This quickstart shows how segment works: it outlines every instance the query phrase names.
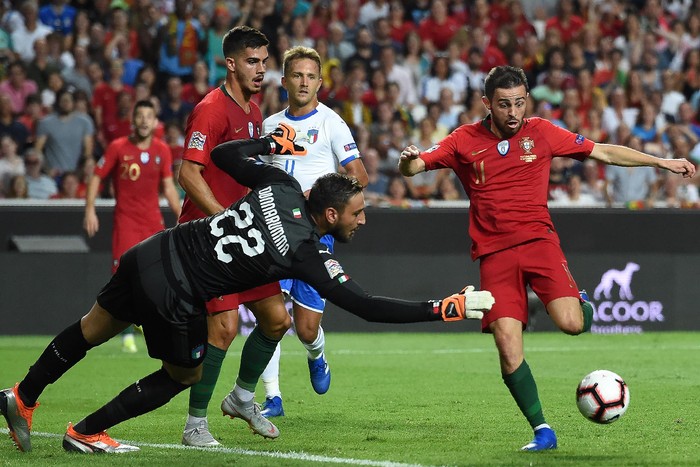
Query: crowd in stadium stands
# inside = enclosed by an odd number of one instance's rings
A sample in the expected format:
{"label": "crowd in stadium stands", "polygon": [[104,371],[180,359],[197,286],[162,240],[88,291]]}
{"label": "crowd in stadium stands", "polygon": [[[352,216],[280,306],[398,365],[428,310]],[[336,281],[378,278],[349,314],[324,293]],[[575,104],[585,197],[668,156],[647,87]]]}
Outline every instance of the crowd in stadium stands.
{"label": "crowd in stadium stands", "polygon": [[[321,101],[338,112],[352,128],[370,177],[367,196],[371,203],[392,206],[419,206],[432,199],[457,200],[466,198],[452,173],[436,172],[406,180],[396,172],[399,153],[409,143],[426,150],[460,124],[475,122],[486,115],[481,101],[483,78],[493,66],[509,64],[525,69],[531,87],[528,116],[537,115],[593,140],[627,145],[664,158],[683,157],[700,164],[700,0],[424,0],[402,1],[364,0],[87,0],[14,1],[0,0],[0,196],[7,198],[72,198],[84,196],[85,182],[109,141],[129,134],[132,105],[139,100],[150,99],[155,103],[161,124],[155,133],[169,143],[176,163],[184,148],[183,134],[189,111],[226,76],[221,37],[233,26],[244,24],[260,29],[271,41],[264,91],[254,97],[266,117],[286,107],[286,94],[280,83],[282,52],[294,45],[313,46],[323,58]],[[667,177],[649,168],[602,167],[591,161],[582,163],[563,158],[552,163],[550,182],[551,206],[699,207],[698,180]]]}

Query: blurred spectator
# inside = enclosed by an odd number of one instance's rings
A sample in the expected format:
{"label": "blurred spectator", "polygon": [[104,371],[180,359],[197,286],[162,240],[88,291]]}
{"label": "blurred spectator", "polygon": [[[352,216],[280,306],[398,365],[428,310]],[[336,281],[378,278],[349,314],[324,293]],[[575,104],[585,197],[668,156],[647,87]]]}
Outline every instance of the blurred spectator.
{"label": "blurred spectator", "polygon": [[43,155],[33,148],[29,148],[25,153],[25,162],[27,186],[29,198],[36,199],[48,199],[55,194],[58,190],[55,180],[44,173],[43,160]]}
{"label": "blurred spectator", "polygon": [[387,99],[387,80],[384,72],[380,69],[375,69],[371,72],[369,86],[364,92],[362,99],[363,103],[374,113],[376,111],[378,104]]}
{"label": "blurred spectator", "polygon": [[534,99],[538,101],[543,101],[548,103],[553,106],[559,106],[563,100],[564,94],[562,90],[564,79],[563,71],[555,69],[547,73],[546,79],[544,83],[536,86],[531,90],[531,94]]}
{"label": "blurred spectator", "polygon": [[430,102],[439,102],[442,89],[450,89],[455,101],[462,101],[464,89],[467,87],[467,80],[464,75],[453,73],[450,67],[449,58],[444,54],[440,54],[434,57],[430,73],[422,79],[419,93],[420,99],[422,104],[426,105]]}
{"label": "blurred spectator", "polygon": [[51,199],[79,199],[78,192],[80,184],[80,179],[78,175],[75,171],[69,171],[62,174],[58,192],[51,197]]}
{"label": "blurred spectator", "polygon": [[641,109],[643,103],[647,98],[648,93],[652,90],[645,87],[641,77],[641,72],[638,70],[631,70],[628,75],[625,87],[626,98],[628,107],[632,107],[637,109]]}
{"label": "blurred spectator", "polygon": [[92,104],[97,135],[97,140],[102,147],[106,147],[107,142],[105,133],[110,126],[114,124],[118,110],[118,97],[121,92],[127,92],[133,95],[133,88],[122,83],[123,67],[121,59],[113,59],[111,63],[109,81],[102,81],[94,85]]}
{"label": "blurred spectator", "polygon": [[72,50],[78,46],[87,48],[90,43],[90,21],[88,14],[85,10],[77,10],[74,22],[72,33],[66,37],[66,50]]}
{"label": "blurred spectator", "polygon": [[110,11],[110,21],[106,30],[104,39],[106,44],[105,53],[105,58],[110,59],[119,58],[124,61],[131,59],[140,57],[139,43],[138,34],[136,30],[130,27],[129,20],[129,6],[124,2],[113,2]]}
{"label": "blurred spectator", "polygon": [[128,136],[131,132],[132,124],[131,114],[134,101],[132,95],[126,91],[122,91],[117,96],[117,110],[115,115],[104,128],[104,132],[105,144],[108,145],[117,138]]}
{"label": "blurred spectator", "polygon": [[396,53],[392,46],[386,46],[381,49],[380,56],[380,67],[384,72],[387,77],[388,81],[397,83],[399,87],[398,103],[409,108],[413,107],[418,101],[416,87],[409,70],[404,65],[399,65],[396,61]]}
{"label": "blurred spectator", "polygon": [[38,39],[34,44],[35,52],[35,56],[29,63],[26,68],[27,72],[27,79],[34,81],[37,85],[40,92],[46,89],[48,85],[48,78],[51,73],[60,73],[61,67],[48,60],[48,48],[46,39]]}
{"label": "blurred spectator", "polygon": [[20,61],[15,61],[10,63],[7,70],[8,74],[7,78],[0,82],[0,94],[9,97],[11,103],[12,111],[16,116],[24,112],[27,96],[38,92],[37,84],[34,81],[27,79],[26,69],[24,64]]}
{"label": "blurred spectator", "polygon": [[363,102],[363,98],[365,91],[363,82],[355,80],[351,80],[349,84],[349,99],[343,102],[341,116],[354,132],[359,126],[369,126],[372,122],[372,113],[369,107]]}
{"label": "blurred spectator", "polygon": [[674,72],[668,69],[663,71],[661,75],[662,81],[662,100],[659,112],[665,116],[667,120],[674,122],[678,119],[678,114],[679,106],[687,100],[684,95],[678,90],[681,88],[681,83],[678,75]]}
{"label": "blurred spectator", "polygon": [[209,85],[213,86],[217,86],[224,81],[226,74],[226,62],[221,45],[223,42],[223,37],[229,30],[231,26],[231,17],[227,8],[222,3],[215,8],[213,17],[206,32],[207,42],[207,50],[204,58],[206,61],[209,71]]}
{"label": "blurred spectator", "polygon": [[416,25],[413,21],[406,19],[406,12],[402,2],[397,0],[391,2],[389,10],[389,16],[390,36],[396,44],[404,44],[407,34],[411,31],[416,30]]}
{"label": "blurred spectator", "polygon": [[405,38],[403,59],[401,61],[401,65],[408,69],[413,82],[416,88],[424,75],[427,74],[431,67],[431,57],[423,51],[420,37],[416,31],[412,30],[407,33]]}
{"label": "blurred spectator", "polygon": [[45,116],[45,113],[41,104],[41,97],[37,94],[32,94],[27,96],[24,113],[19,116],[18,120],[28,131],[27,139],[25,143],[24,148],[31,146],[33,146],[36,138],[36,127],[39,120]]}
{"label": "blurred spectator", "polygon": [[94,126],[92,120],[86,116],[75,112],[75,102],[73,93],[67,90],[63,90],[58,94],[55,106],[55,111],[39,121],[37,129],[37,138],[35,144],[35,149],[46,157],[46,166],[51,176],[56,177],[67,171],[76,171],[80,157],[92,157],[94,144]]}
{"label": "blurred spectator", "polygon": [[50,0],[49,4],[40,8],[38,16],[42,23],[64,36],[69,36],[73,31],[74,22],[77,12],[73,6],[67,5],[67,0]]}
{"label": "blurred spectator", "polygon": [[164,122],[174,121],[183,126],[184,126],[188,116],[191,112],[194,106],[184,100],[183,93],[183,87],[181,78],[174,76],[167,79],[166,89],[166,93],[161,103],[161,110],[159,115],[159,119]]}
{"label": "blurred spectator", "polygon": [[203,60],[198,60],[193,67],[193,81],[183,85],[182,92],[182,99],[193,107],[202,100],[202,98],[214,88],[210,86],[209,71],[206,64]]}
{"label": "blurred spectator", "polygon": [[389,16],[389,3],[384,0],[366,0],[359,9],[359,22],[367,26],[372,26],[378,18],[385,18]]}
{"label": "blurred spectator", "polygon": [[382,201],[385,201],[389,204],[396,207],[409,207],[408,189],[406,183],[406,179],[400,175],[394,175],[389,180],[386,194],[386,198]]}
{"label": "blurred spectator", "polygon": [[377,54],[373,46],[373,37],[368,27],[363,26],[357,31],[355,43],[355,53],[346,60],[345,65],[345,70],[348,70],[353,67],[358,65],[363,66],[368,76],[370,75],[371,69],[375,67],[380,58]]}
{"label": "blurred spectator", "polygon": [[583,163],[581,182],[581,193],[591,197],[597,203],[604,203],[606,200],[606,184],[604,180],[601,176],[605,169],[595,160],[586,158]]}
{"label": "blurred spectator", "polygon": [[439,200],[450,201],[454,201],[458,200],[463,199],[462,194],[457,187],[454,177],[450,176],[443,176],[439,181],[435,198]]}
{"label": "blurred spectator", "polygon": [[586,115],[586,118],[582,124],[580,132],[586,138],[596,142],[605,143],[608,139],[607,133],[602,129],[602,125],[600,113],[595,109],[589,109]]}
{"label": "blurred spectator", "polygon": [[[606,193],[608,205],[622,205],[634,207],[639,205],[649,207],[653,206],[658,190],[658,178],[654,167],[622,167],[609,164],[606,168]],[[639,151],[643,151],[642,141],[637,137],[631,136],[626,140],[619,141],[618,144],[622,144]]]}
{"label": "blurred spectator", "polygon": [[370,148],[362,153],[362,160],[368,175],[368,183],[364,190],[364,193],[370,203],[375,204],[383,198],[387,191],[389,179],[384,173],[380,171],[381,159],[378,151],[374,148]]}
{"label": "blurred spectator", "polygon": [[[86,197],[88,183],[94,172],[97,164],[94,158],[81,158],[77,172],[79,179],[79,183],[76,196],[82,200]],[[100,184],[98,191],[98,196],[101,196],[104,190],[103,184]]]}
{"label": "blurred spectator", "polygon": [[694,120],[695,113],[690,103],[684,102],[680,104],[678,111],[678,117],[674,126],[678,127],[681,132],[692,141],[697,143],[700,138],[700,123]]}
{"label": "blurred spectator", "polygon": [[660,148],[661,134],[665,125],[664,117],[658,111],[651,102],[645,102],[641,110],[638,115],[635,126],[631,130],[631,134],[641,140],[645,152],[660,156]]}
{"label": "blurred spectator", "polygon": [[10,179],[16,175],[23,175],[25,172],[25,167],[23,159],[18,153],[18,146],[16,141],[8,134],[2,134],[0,137],[0,194],[5,193],[10,185]]}
{"label": "blurred spectator", "polygon": [[582,17],[576,14],[574,7],[575,7],[574,0],[559,0],[556,16],[547,21],[545,27],[547,30],[554,29],[558,30],[564,43],[567,43],[577,38],[585,23]]}
{"label": "blurred spectator", "polygon": [[628,106],[625,92],[621,87],[617,87],[612,90],[609,99],[609,105],[603,110],[602,117],[602,128],[608,135],[613,136],[612,142],[616,144],[624,144],[614,138],[620,125],[623,124],[630,129],[635,126],[637,117],[639,110],[635,108]]}
{"label": "blurred spectator", "polygon": [[65,83],[58,70],[52,70],[47,77],[47,85],[41,92],[40,96],[41,96],[42,105],[46,111],[47,110],[52,108],[56,100],[57,93],[61,90],[65,88]]}
{"label": "blurred spectator", "polygon": [[178,77],[187,83],[192,79],[193,67],[197,60],[203,58],[206,52],[206,37],[199,21],[192,17],[192,4],[187,0],[175,0],[174,13],[168,16],[160,27],[158,39],[159,47],[158,68],[160,73],[166,77]]}
{"label": "blurred spectator", "polygon": [[[333,21],[328,27],[328,52],[329,58],[339,59],[342,63],[355,54],[356,50],[354,44],[345,39],[344,32],[345,31],[343,23],[339,21]],[[327,64],[327,61],[322,62]]]}
{"label": "blurred spectator", "polygon": [[[428,199],[435,196],[442,178],[449,177],[450,172],[445,168],[440,170],[426,171],[409,178],[404,179],[411,199]],[[423,151],[429,149],[437,142],[434,136],[435,128],[435,124],[431,118],[427,117],[419,121],[418,131],[413,144]]]}
{"label": "blurred spectator", "polygon": [[88,73],[89,57],[86,48],[81,45],[77,45],[73,48],[74,66],[70,67],[65,67],[61,72],[61,76],[66,84],[72,86],[77,89],[86,92],[88,96],[92,96],[92,85]]}
{"label": "blurred spectator", "polygon": [[16,30],[21,28],[24,20],[22,15],[17,9],[17,2],[0,2],[0,29],[3,29],[10,34]]}
{"label": "blurred spectator", "polygon": [[[316,41],[320,38],[328,39],[330,24],[337,20],[337,8],[328,1],[321,1],[319,2],[314,2],[313,11],[307,18],[308,22],[307,27],[308,37],[315,41]],[[322,62],[326,61],[322,56]]]}
{"label": "blurred spectator", "polygon": [[455,129],[459,124],[458,120],[459,114],[465,110],[465,106],[456,102],[451,89],[447,88],[441,90],[440,97],[438,102],[439,106],[439,115],[435,123],[439,126],[443,126],[449,132]]}
{"label": "blurred spectator", "polygon": [[14,52],[18,54],[20,59],[28,64],[34,57],[34,42],[38,39],[43,39],[53,31],[50,27],[42,23],[38,19],[38,3],[34,0],[25,0],[21,3],[20,10],[24,20],[22,25],[11,34],[13,48]]}
{"label": "blurred spectator", "polygon": [[[669,207],[700,207],[700,197],[698,188],[700,184],[696,178],[691,179],[679,177],[664,177],[663,182],[664,191],[666,196],[666,202]],[[673,158],[684,158],[692,161],[690,152],[691,146],[688,140],[685,136],[677,136],[671,140],[671,150]]]}
{"label": "blurred spectator", "polygon": [[12,105],[10,99],[7,95],[0,94],[0,136],[5,135],[11,136],[18,146],[21,153],[23,151],[27,143],[29,136],[29,131],[14,115],[12,111]]}
{"label": "blurred spectator", "polygon": [[28,188],[28,184],[25,175],[14,175],[10,180],[6,195],[6,198],[11,199],[25,199],[29,198]]}
{"label": "blurred spectator", "polygon": [[105,27],[100,23],[91,23],[89,33],[88,52],[92,61],[98,63],[105,64],[106,56],[105,51],[106,47],[105,36]]}
{"label": "blurred spectator", "polygon": [[599,206],[600,202],[595,200],[593,196],[590,194],[583,192],[581,176],[577,174],[572,174],[568,179],[566,185],[566,191],[556,193],[560,196],[554,199],[552,204],[558,207],[592,207]]}
{"label": "blurred spectator", "polygon": [[297,16],[292,18],[290,26],[290,47],[301,46],[312,48],[314,45],[314,41],[309,37],[306,18],[302,16]]}
{"label": "blurred spectator", "polygon": [[486,76],[482,69],[483,57],[483,53],[481,49],[477,47],[473,47],[469,49],[467,63],[468,67],[467,76],[469,90],[472,91],[482,92],[484,80]]}

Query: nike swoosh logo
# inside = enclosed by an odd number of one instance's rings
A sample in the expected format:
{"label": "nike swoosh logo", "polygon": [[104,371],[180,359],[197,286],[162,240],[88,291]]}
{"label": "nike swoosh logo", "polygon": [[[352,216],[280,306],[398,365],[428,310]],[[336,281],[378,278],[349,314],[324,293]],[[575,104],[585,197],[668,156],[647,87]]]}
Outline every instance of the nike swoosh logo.
{"label": "nike swoosh logo", "polygon": [[234,128],[234,133],[238,133],[243,130],[243,127],[235,129]]}
{"label": "nike swoosh logo", "polygon": [[486,151],[488,149],[487,148],[477,151],[472,151],[471,155],[474,156],[482,153]]}
{"label": "nike swoosh logo", "polygon": [[125,155],[124,158],[125,161],[133,160],[134,158],[133,156],[129,156]]}

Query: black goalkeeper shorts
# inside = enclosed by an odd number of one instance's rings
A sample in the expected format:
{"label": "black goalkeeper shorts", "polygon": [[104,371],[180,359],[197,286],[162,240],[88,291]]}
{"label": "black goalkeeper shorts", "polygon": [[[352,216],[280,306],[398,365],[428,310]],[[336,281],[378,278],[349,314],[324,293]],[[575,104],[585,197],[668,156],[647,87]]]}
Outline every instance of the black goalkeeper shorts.
{"label": "black goalkeeper shorts", "polygon": [[179,270],[179,262],[174,254],[174,247],[164,233],[159,233],[130,249],[122,256],[120,264],[116,272],[97,296],[97,302],[116,319],[142,326],[149,356],[178,366],[191,368],[199,365],[203,361],[207,345],[207,326],[206,311],[203,300],[194,300],[185,281],[179,282],[173,280],[173,261],[178,262],[175,269]]}

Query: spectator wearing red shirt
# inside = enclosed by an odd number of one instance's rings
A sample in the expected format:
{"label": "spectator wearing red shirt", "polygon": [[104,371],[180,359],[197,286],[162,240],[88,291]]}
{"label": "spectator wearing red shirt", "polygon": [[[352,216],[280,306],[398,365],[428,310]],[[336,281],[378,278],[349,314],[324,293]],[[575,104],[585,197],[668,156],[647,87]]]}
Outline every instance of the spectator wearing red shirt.
{"label": "spectator wearing red shirt", "polygon": [[447,48],[451,39],[460,27],[456,20],[448,16],[448,12],[446,4],[441,0],[435,0],[431,7],[431,12],[429,16],[420,22],[418,31],[423,41],[425,50],[436,50],[445,51]]}
{"label": "spectator wearing red shirt", "polygon": [[104,147],[108,143],[105,136],[108,127],[113,124],[117,118],[118,110],[118,96],[122,91],[127,92],[133,96],[133,89],[129,86],[122,83],[123,67],[122,61],[118,59],[114,59],[111,64],[110,71],[110,80],[101,82],[94,88],[92,103],[98,142]]}
{"label": "spectator wearing red shirt", "polygon": [[560,0],[558,7],[558,11],[556,16],[546,21],[545,30],[556,29],[559,31],[561,39],[565,44],[576,38],[585,24],[584,19],[574,13],[574,5],[572,0]]}
{"label": "spectator wearing red shirt", "polygon": [[198,60],[193,67],[193,81],[183,85],[181,96],[182,100],[192,105],[192,108],[202,100],[206,94],[214,88],[209,85],[209,71],[204,61]]}
{"label": "spectator wearing red shirt", "polygon": [[407,33],[416,29],[415,23],[406,19],[404,5],[399,1],[393,1],[390,5],[389,15],[390,33],[392,39],[395,43],[404,44]]}

